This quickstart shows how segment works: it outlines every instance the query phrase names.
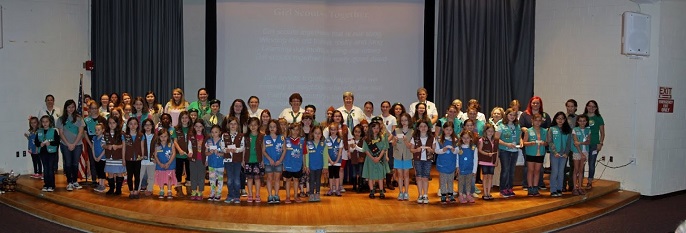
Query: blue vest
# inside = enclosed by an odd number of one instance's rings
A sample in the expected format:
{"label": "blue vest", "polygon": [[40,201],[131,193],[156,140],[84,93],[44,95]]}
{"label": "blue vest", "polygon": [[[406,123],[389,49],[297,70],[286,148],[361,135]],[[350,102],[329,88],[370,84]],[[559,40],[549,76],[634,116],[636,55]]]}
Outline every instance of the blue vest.
{"label": "blue vest", "polygon": [[31,154],[38,154],[38,152],[39,152],[37,147],[35,144],[35,140],[37,136],[37,133],[35,132],[30,132],[28,138],[28,150],[29,150]]}
{"label": "blue vest", "polygon": [[304,138],[299,138],[298,143],[293,143],[291,138],[286,139],[286,155],[284,161],[284,169],[289,172],[297,172],[302,170],[303,162],[303,145],[305,142]]}
{"label": "blue vest", "polygon": [[[269,135],[265,135],[264,140],[264,146],[266,154],[266,156],[275,161],[279,160],[281,155],[283,151],[284,142],[285,138],[281,135],[277,135],[275,140]],[[263,159],[265,165],[271,165],[269,160],[265,159]]]}
{"label": "blue vest", "polygon": [[[99,157],[102,152],[104,152],[104,145],[106,145],[106,143],[104,138],[105,137],[101,135],[100,137],[95,136],[92,140],[94,152],[94,158],[95,158]],[[103,156],[103,160],[105,158],[104,154]]]}
{"label": "blue vest", "polygon": [[165,169],[161,168],[159,164],[156,164],[156,170],[175,170],[176,166],[176,159],[171,157],[173,142],[169,142],[169,146],[162,146],[156,145],[155,148],[157,158],[159,162],[163,164],[169,162],[170,160],[172,161],[169,167],[170,168]]}
{"label": "blue vest", "polygon": [[474,166],[474,162],[475,156],[476,146],[471,146],[468,148],[461,148],[462,153],[458,155],[460,174],[463,175],[467,175],[472,173]]}
{"label": "blue vest", "polygon": [[[538,156],[544,156],[546,153],[546,149],[544,145],[530,145],[525,148],[526,155],[532,156],[536,156],[538,152]],[[535,142],[538,140],[538,136],[536,130],[535,132],[535,128],[532,127],[527,130],[527,137],[529,142]],[[547,137],[547,130],[543,128],[540,128],[540,140],[544,142],[546,141]]]}
{"label": "blue vest", "polygon": [[314,141],[308,141],[307,143],[308,153],[309,169],[314,170],[318,170],[323,169],[324,165],[323,153],[324,153],[325,146],[323,141],[321,141],[317,144],[314,143]]}
{"label": "blue vest", "polygon": [[[208,163],[208,167],[217,168],[222,168],[224,167],[223,156],[220,156],[215,153],[214,153],[207,157]],[[215,142],[213,138],[211,137],[206,141],[212,145],[216,146],[219,151],[221,140],[221,138],[219,141]]]}
{"label": "blue vest", "polygon": [[338,136],[337,138],[332,140],[332,139],[330,136],[327,140],[326,138],[326,145],[328,149],[329,158],[333,161],[336,162],[337,157],[339,149],[340,149],[341,140]]}
{"label": "blue vest", "polygon": [[[450,149],[449,151],[447,148],[444,154],[438,154],[437,157],[436,164],[437,170],[441,173],[454,173],[456,168],[456,161],[457,155]],[[453,142],[446,139],[442,144],[439,143],[440,148],[444,148],[449,145],[456,147],[453,143]]]}
{"label": "blue vest", "polygon": [[[44,142],[47,141],[51,142],[54,141],[55,132],[55,128],[50,128],[46,130],[44,129],[39,129],[37,132],[37,137],[40,142]],[[46,146],[48,154],[49,153],[56,153],[57,151],[57,146],[48,145],[49,146]],[[40,151],[40,147],[36,150]]]}

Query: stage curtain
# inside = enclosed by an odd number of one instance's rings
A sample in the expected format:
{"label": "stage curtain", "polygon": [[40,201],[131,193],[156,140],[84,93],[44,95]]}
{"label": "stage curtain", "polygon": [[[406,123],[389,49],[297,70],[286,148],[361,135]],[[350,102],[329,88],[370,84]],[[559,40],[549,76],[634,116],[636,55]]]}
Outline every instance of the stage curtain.
{"label": "stage curtain", "polygon": [[[98,101],[101,94],[115,92],[120,93],[125,91],[130,93],[133,97],[144,96],[147,91],[151,90],[156,93],[158,101],[164,105],[170,98],[172,89],[177,87],[183,88],[183,8],[182,0],[98,0],[92,2],[92,59],[94,63],[91,92]],[[196,95],[190,93],[191,98]]]}
{"label": "stage curtain", "polygon": [[500,106],[506,109],[512,99],[519,99],[523,109],[533,93],[534,32],[535,0],[439,0],[436,72],[436,103],[442,115],[454,98],[462,99],[464,112],[468,109],[467,101],[472,98],[479,100],[482,111],[488,118],[493,107]]}

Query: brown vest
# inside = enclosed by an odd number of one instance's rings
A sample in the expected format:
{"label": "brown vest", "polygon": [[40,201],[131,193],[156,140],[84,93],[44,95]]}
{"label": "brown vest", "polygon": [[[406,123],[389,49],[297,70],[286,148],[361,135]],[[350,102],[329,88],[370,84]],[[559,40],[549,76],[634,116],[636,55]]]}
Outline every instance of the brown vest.
{"label": "brown vest", "polygon": [[206,140],[207,142],[208,137],[207,135],[203,135],[205,141],[198,141],[196,138],[196,134],[188,137],[188,142],[191,143],[192,151],[189,151],[188,157],[190,158],[195,157],[195,152],[197,152],[199,148],[201,153],[201,161],[205,161],[206,157],[206,146],[205,142]]}
{"label": "brown vest", "polygon": [[[230,145],[236,145],[237,149],[239,147],[241,143],[240,143],[243,138],[243,134],[239,133],[235,136],[234,140],[231,140],[231,135],[228,133],[223,133],[222,136],[223,142],[224,140],[225,147],[228,147]],[[243,153],[239,154],[238,154],[232,158],[232,162],[239,162],[239,163],[243,161]],[[224,153],[224,158],[230,158],[232,157],[231,153]]]}
{"label": "brown vest", "polygon": [[[364,163],[365,158],[366,156],[365,152],[360,152],[356,150],[352,150],[349,154],[349,159],[353,165]],[[364,139],[361,139],[357,144],[358,147],[362,148],[365,141]],[[347,147],[348,149],[350,148],[348,147]]]}
{"label": "brown vest", "polygon": [[[414,140],[414,148],[412,149],[415,149],[422,146],[432,146],[434,142],[434,137],[428,136],[426,143],[427,144],[422,144],[420,137],[413,138]],[[420,161],[421,159],[421,152],[422,154],[421,150],[420,152],[413,153],[413,160],[416,161]],[[427,161],[433,161],[434,157],[434,154],[427,151],[426,153],[426,157]]]}
{"label": "brown vest", "polygon": [[[188,147],[188,143],[190,136],[184,134],[182,128],[178,127],[175,127],[174,129],[176,136],[176,143],[178,143],[179,148],[180,148],[185,151]],[[177,150],[177,156],[179,152]]]}
{"label": "brown vest", "polygon": [[[258,133],[257,137],[257,141],[255,142],[255,146],[257,157],[257,163],[261,163],[262,161],[262,150],[263,146],[264,138],[265,135],[261,133]],[[248,162],[250,155],[250,148],[252,144],[250,134],[249,136],[247,132],[243,137],[244,137],[244,143],[245,149],[243,153],[243,157],[239,159],[241,160],[239,161],[244,161]],[[233,161],[237,161],[235,160],[240,156],[236,156]]]}
{"label": "brown vest", "polygon": [[[123,156],[122,153],[122,149],[120,148],[121,149],[109,150],[105,150],[105,156],[107,159],[116,160],[121,160]],[[106,145],[122,145],[122,143],[121,136],[117,137],[113,136],[108,132],[104,134],[104,138],[106,143]]]}
{"label": "brown vest", "polygon": [[[485,152],[490,153],[499,151],[498,150],[498,140],[489,141],[488,139],[484,137],[482,141],[483,142],[482,146],[482,150]],[[480,152],[478,154],[478,161],[487,162],[489,162],[495,164],[497,156],[499,156],[497,154],[492,156],[492,157],[487,155]]]}
{"label": "brown vest", "polygon": [[[147,143],[147,139],[145,134],[142,134],[141,145],[143,152],[142,157],[143,155],[143,158],[149,157],[147,156],[150,155],[150,160],[153,161],[155,160],[154,155],[155,157],[155,147],[154,145],[150,147],[150,151],[147,150],[148,146]],[[151,144],[155,142],[155,136],[153,136],[153,139],[151,140]]]}
{"label": "brown vest", "polygon": [[124,140],[125,152],[124,159],[127,161],[139,161],[142,159],[143,155],[142,156],[141,141],[143,136],[140,132],[136,134],[135,141],[133,138],[130,134],[125,134],[124,136]]}

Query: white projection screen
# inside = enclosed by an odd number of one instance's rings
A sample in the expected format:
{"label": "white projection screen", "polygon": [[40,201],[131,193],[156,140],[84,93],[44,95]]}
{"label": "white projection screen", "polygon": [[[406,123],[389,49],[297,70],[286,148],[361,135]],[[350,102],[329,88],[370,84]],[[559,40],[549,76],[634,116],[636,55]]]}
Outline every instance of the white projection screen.
{"label": "white projection screen", "polygon": [[[391,1],[375,0],[294,1],[278,0],[217,0],[217,98],[229,101],[240,98],[246,101],[253,95],[260,97],[260,108],[269,109],[275,119],[284,108],[290,107],[287,99],[292,93],[299,92],[303,97],[303,105],[312,104],[317,107],[317,120],[322,121],[329,106],[339,107],[343,105],[342,96],[343,91],[352,91],[355,95],[355,105],[362,108],[365,101],[372,101],[375,107],[374,115],[380,114],[380,101],[400,102],[407,106],[416,100],[416,90],[423,84],[423,42],[424,0]],[[229,112],[230,103],[222,103],[223,112]]]}

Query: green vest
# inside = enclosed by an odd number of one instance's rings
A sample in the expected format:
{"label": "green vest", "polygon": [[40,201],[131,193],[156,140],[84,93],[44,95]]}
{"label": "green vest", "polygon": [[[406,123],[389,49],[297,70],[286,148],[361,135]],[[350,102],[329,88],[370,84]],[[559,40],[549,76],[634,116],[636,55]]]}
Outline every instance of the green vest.
{"label": "green vest", "polygon": [[[526,146],[525,150],[526,154],[527,155],[532,156],[536,156],[538,153],[538,156],[542,156],[546,154],[545,149],[547,148],[543,145],[533,145],[529,146]],[[527,133],[528,141],[531,142],[536,142],[538,139],[539,141],[538,136],[534,128],[533,127],[529,129],[528,128]],[[547,138],[547,130],[543,128],[540,128],[540,141],[545,142]],[[537,154],[537,150],[538,148],[538,152]]]}
{"label": "green vest", "polygon": [[[44,131],[43,129],[39,129],[37,132],[37,136],[39,141],[42,142],[47,141],[51,142],[54,141],[55,128],[49,128],[45,134],[43,133]],[[48,145],[47,148],[48,153],[56,153],[57,151],[57,146]],[[40,149],[42,148],[38,147],[38,151],[42,150]]]}

